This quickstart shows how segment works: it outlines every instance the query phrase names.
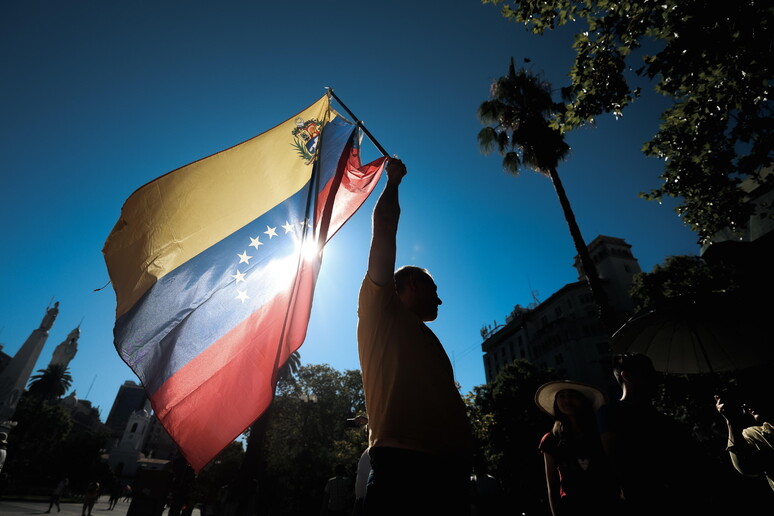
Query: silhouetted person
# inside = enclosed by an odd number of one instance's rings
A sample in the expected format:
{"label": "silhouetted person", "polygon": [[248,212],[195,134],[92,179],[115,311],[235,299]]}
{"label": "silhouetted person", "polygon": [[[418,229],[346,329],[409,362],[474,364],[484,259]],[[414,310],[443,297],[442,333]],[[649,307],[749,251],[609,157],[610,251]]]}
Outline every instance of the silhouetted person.
{"label": "silhouetted person", "polygon": [[98,499],[100,495],[100,484],[97,482],[91,482],[88,486],[86,491],[84,495],[84,501],[82,511],[82,516],[91,516],[93,507],[95,503]]}
{"label": "silhouetted person", "polygon": [[124,486],[122,495],[123,497],[125,502],[131,502],[133,491],[132,486],[128,484],[127,484],[125,485]]}
{"label": "silhouetted person", "polygon": [[[366,447],[363,451],[358,462],[355,483],[355,498],[353,516],[362,516],[364,513],[364,504],[367,482],[370,475],[371,469],[370,457],[368,453],[370,448]],[[368,430],[367,426],[368,420],[367,416],[359,415],[352,419],[352,423],[363,427],[367,436]]]}
{"label": "silhouetted person", "polygon": [[400,212],[398,188],[407,170],[400,160],[390,159],[387,166],[387,184],[376,204],[373,214],[373,232],[367,271],[360,290],[358,309],[358,344],[369,425],[371,470],[364,503],[366,516],[414,513],[454,515],[469,515],[469,480],[471,469],[471,433],[463,402],[455,384],[452,366],[439,340],[425,323],[436,319],[440,303],[435,282],[427,270],[411,266],[394,271],[396,258],[396,237]]}
{"label": "silhouetted person", "polygon": [[335,472],[334,477],[329,478],[326,483],[324,490],[323,509],[322,514],[325,516],[347,516],[352,512],[354,496],[354,482],[352,478],[346,475],[346,470],[344,466],[340,464],[335,467]]}
{"label": "silhouetted person", "polygon": [[118,502],[123,491],[123,487],[119,481],[115,481],[110,489],[108,510],[113,510]]}
{"label": "silhouetted person", "polygon": [[9,435],[5,432],[0,432],[0,471],[1,473],[6,459],[8,442],[7,439]]}
{"label": "silhouetted person", "polygon": [[495,477],[491,475],[485,461],[480,457],[474,460],[474,465],[473,472],[470,479],[470,512],[471,516],[492,516],[502,514],[504,510],[503,501],[503,492],[499,482]]}
{"label": "silhouetted person", "polygon": [[691,439],[689,430],[655,409],[651,402],[658,389],[659,378],[650,359],[643,354],[619,354],[614,357],[613,372],[622,390],[622,398],[603,405],[598,414],[599,429],[604,449],[610,461],[625,504],[626,514],[658,515],[697,514],[707,505],[712,494],[709,480],[704,476],[707,472],[705,458],[699,451],[697,443]]}
{"label": "silhouetted person", "polygon": [[170,489],[169,494],[169,511],[168,516],[179,516],[185,506],[189,503],[193,489],[193,484],[195,480],[195,474],[192,468],[182,456],[178,456],[172,462],[172,472]]}
{"label": "silhouetted person", "polygon": [[538,406],[555,420],[551,431],[542,437],[539,448],[543,454],[550,509],[553,516],[588,515],[611,515],[615,512],[618,493],[609,462],[604,453],[597,428],[595,411],[605,403],[605,395],[595,387],[571,381],[554,381],[545,384],[536,391],[535,400]]}
{"label": "silhouetted person", "polygon": [[61,510],[60,505],[60,501],[63,494],[69,483],[69,479],[66,477],[59,481],[57,485],[54,489],[50,498],[50,502],[49,507],[46,513],[50,513],[55,504],[58,512],[62,511]]}
{"label": "silhouetted person", "polygon": [[727,447],[733,466],[739,473],[750,476],[766,476],[770,487],[774,490],[774,429],[771,414],[759,412],[753,407],[731,403],[716,395],[715,398],[717,411],[724,417],[727,423],[728,435],[728,443]]}

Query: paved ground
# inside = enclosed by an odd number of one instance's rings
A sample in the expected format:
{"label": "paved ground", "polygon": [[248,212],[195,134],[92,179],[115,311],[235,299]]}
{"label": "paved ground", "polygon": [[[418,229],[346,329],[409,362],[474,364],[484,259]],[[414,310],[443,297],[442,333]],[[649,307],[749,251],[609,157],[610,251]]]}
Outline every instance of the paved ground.
{"label": "paved ground", "polygon": [[[48,503],[8,500],[0,500],[0,516],[24,516],[44,514],[48,507]],[[107,497],[102,497],[95,505],[92,511],[92,516],[125,516],[129,507],[129,502],[119,502],[113,510],[108,510],[108,506]],[[54,506],[51,514],[58,514],[60,516],[81,516],[82,504],[64,503],[60,503],[61,512],[57,513]],[[195,509],[192,516],[200,516],[199,509]],[[168,510],[164,510],[164,515],[168,515]]]}

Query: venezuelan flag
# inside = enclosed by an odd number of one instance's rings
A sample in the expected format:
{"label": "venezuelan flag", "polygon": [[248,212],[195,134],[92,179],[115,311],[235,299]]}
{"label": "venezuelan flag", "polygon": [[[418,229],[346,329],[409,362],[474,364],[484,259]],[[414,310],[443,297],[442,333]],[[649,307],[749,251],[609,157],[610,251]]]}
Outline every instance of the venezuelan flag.
{"label": "venezuelan flag", "polygon": [[124,204],[120,217],[102,249],[118,302],[114,335],[116,350],[143,383],[157,417],[197,472],[258,418],[272,400],[277,370],[304,341],[324,244],[364,202],[377,183],[386,161],[385,157],[363,166],[359,156],[359,129],[333,111],[327,95],[307,109],[259,136],[159,177],[135,191]]}

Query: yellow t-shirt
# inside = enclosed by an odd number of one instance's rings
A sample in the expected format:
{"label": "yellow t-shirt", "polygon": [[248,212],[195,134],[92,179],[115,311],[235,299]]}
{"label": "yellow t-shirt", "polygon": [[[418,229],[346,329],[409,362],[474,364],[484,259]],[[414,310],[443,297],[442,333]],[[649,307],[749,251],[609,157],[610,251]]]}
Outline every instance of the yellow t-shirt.
{"label": "yellow t-shirt", "polygon": [[358,313],[358,344],[368,418],[370,446],[403,448],[443,456],[468,459],[471,447],[471,433],[463,401],[455,385],[452,366],[440,342],[430,329],[414,314],[406,309],[400,300],[392,283],[386,286],[378,286],[366,275],[360,290]]}

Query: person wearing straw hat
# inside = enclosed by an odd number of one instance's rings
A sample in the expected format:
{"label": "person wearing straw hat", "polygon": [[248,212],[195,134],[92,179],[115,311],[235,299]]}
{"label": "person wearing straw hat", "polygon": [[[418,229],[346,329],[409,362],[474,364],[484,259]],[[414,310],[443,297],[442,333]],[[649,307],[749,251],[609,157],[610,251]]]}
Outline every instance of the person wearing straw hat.
{"label": "person wearing straw hat", "polygon": [[546,383],[536,391],[535,402],[542,411],[554,418],[553,429],[542,438],[539,448],[543,455],[550,508],[553,516],[582,515],[591,514],[602,515],[613,514],[618,495],[609,464],[604,454],[596,425],[595,411],[605,403],[605,396],[599,389],[579,382],[565,380]]}

